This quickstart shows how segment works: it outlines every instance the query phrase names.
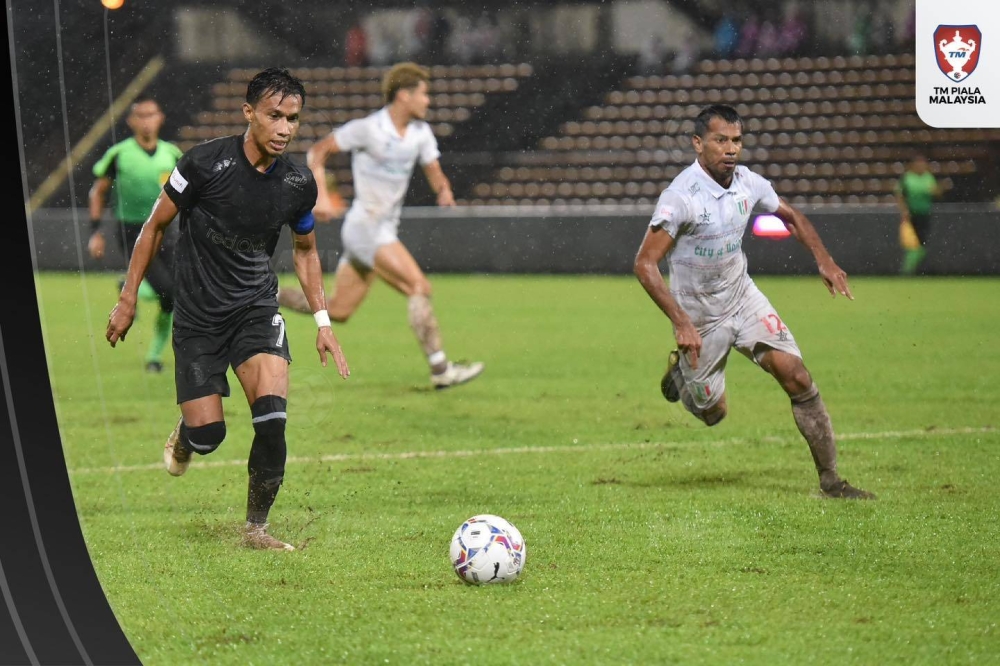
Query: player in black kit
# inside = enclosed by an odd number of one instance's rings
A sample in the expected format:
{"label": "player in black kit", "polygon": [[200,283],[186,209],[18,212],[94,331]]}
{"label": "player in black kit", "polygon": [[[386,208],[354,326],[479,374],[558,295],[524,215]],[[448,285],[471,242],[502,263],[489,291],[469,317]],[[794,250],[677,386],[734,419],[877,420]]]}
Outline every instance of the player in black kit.
{"label": "player in black kit", "polygon": [[317,187],[311,172],[281,157],[298,130],[305,94],[303,84],[285,69],[273,68],[259,72],[250,82],[242,109],[249,126],[244,134],[215,139],[193,147],[181,157],[158,198],[136,242],[123,289],[110,315],[106,336],[112,347],[125,337],[133,321],[138,288],[172,219],[179,213],[179,238],[175,251],[175,303],[173,331],[176,391],[182,417],[166,442],[164,460],[169,473],[178,477],[186,471],[193,452],[204,456],[219,447],[226,435],[222,398],[230,394],[226,371],[231,365],[249,402],[255,435],[248,460],[249,485],[243,546],[292,551],[294,547],[267,534],[267,518],[283,480],[286,455],[285,427],[288,384],[289,345],[276,297],[278,280],[269,263],[284,225],[291,227],[295,271],[313,309],[318,328],[316,347],[324,367],[330,353],[342,378],[349,375],[348,366],[330,325],[313,227]]}

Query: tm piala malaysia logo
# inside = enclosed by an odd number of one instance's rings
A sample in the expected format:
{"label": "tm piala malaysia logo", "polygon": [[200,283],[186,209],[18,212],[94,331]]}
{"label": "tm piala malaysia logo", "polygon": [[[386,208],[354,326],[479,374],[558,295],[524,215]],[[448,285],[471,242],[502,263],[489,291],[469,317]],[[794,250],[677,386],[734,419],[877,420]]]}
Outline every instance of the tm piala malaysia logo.
{"label": "tm piala malaysia logo", "polygon": [[951,80],[955,82],[961,82],[973,73],[979,63],[982,41],[982,33],[976,25],[939,25],[935,31],[933,36],[936,59],[940,70]]}
{"label": "tm piala malaysia logo", "polygon": [[[934,48],[937,64],[942,73],[950,80],[956,83],[965,81],[976,69],[979,63],[982,43],[982,33],[977,25],[939,25],[933,33]],[[933,86],[933,93],[929,98],[929,104],[959,105],[970,104],[985,104],[986,100],[978,86]]]}

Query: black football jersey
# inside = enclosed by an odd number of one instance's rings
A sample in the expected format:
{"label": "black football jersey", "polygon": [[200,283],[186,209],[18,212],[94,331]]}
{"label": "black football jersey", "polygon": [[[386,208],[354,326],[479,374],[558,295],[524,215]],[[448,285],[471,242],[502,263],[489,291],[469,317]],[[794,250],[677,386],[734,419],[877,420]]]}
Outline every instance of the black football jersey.
{"label": "black football jersey", "polygon": [[207,141],[193,147],[181,157],[163,189],[179,209],[179,236],[175,253],[175,315],[179,323],[200,328],[221,328],[232,315],[249,306],[277,306],[277,279],[270,262],[283,226],[288,225],[297,234],[308,234],[314,226],[312,211],[316,201],[317,186],[310,171],[280,156],[265,174],[254,168],[244,153],[242,134]]}

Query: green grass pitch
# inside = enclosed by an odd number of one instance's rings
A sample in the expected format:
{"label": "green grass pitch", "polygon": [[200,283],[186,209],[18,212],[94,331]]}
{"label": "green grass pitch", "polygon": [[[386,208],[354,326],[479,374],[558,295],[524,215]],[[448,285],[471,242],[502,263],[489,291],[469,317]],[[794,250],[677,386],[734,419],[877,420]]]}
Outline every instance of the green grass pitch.
{"label": "green grass pitch", "polygon": [[[485,374],[466,386],[435,393],[407,322],[404,299],[378,284],[351,323],[335,328],[353,372],[346,382],[318,363],[312,317],[287,314],[292,353],[286,479],[271,516],[272,533],[297,545],[296,553],[247,552],[236,545],[245,507],[246,460],[252,433],[247,405],[232,374],[233,397],[225,401],[229,435],[220,449],[175,479],[162,470],[162,443],[177,419],[170,354],[162,376],[142,371],[154,308],[143,302],[129,339],[112,350],[103,337],[117,275],[40,274],[37,281],[51,378],[67,464],[86,542],[110,603],[144,665],[161,664],[945,664],[1000,663],[1000,365],[997,279],[853,279],[855,302],[830,297],[817,277],[757,279],[797,338],[838,431],[841,474],[880,497],[875,503],[820,500],[810,456],[793,423],[787,399],[773,380],[735,352],[728,366],[729,417],[711,430],[661,398],[657,386],[674,339],[668,323],[631,276],[431,276],[446,349],[453,359],[485,360]],[[527,540],[527,561],[521,580],[509,586],[468,587],[452,572],[447,553],[452,533],[465,517],[492,512],[512,520]]]}

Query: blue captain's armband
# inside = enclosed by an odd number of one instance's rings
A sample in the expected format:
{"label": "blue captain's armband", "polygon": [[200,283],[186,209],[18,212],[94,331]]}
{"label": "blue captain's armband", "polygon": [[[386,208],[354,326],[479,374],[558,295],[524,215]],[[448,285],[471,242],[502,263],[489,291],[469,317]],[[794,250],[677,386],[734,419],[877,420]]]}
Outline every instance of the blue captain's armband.
{"label": "blue captain's armband", "polygon": [[294,223],[289,225],[294,232],[299,235],[304,235],[309,233],[315,228],[315,218],[311,210]]}

